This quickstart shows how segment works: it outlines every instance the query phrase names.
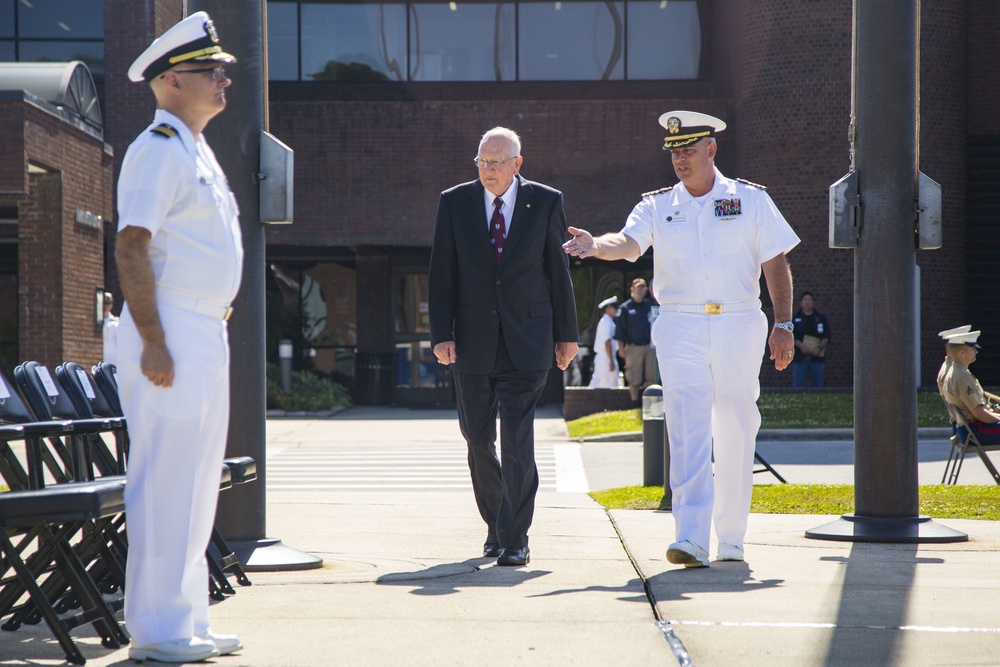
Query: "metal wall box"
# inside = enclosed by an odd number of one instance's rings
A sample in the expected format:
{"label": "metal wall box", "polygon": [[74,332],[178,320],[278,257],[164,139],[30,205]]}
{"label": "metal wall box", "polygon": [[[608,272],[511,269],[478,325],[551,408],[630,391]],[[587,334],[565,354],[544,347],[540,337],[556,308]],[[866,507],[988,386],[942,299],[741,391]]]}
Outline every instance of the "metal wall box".
{"label": "metal wall box", "polygon": [[938,249],[942,247],[943,240],[942,221],[942,189],[941,185],[920,171],[918,177],[917,208],[917,240],[919,249]]}
{"label": "metal wall box", "polygon": [[259,203],[260,222],[267,224],[292,224],[293,217],[294,151],[271,134],[262,130],[260,144]]}
{"label": "metal wall box", "polygon": [[856,248],[858,243],[860,216],[860,200],[857,172],[852,171],[829,187],[829,248]]}

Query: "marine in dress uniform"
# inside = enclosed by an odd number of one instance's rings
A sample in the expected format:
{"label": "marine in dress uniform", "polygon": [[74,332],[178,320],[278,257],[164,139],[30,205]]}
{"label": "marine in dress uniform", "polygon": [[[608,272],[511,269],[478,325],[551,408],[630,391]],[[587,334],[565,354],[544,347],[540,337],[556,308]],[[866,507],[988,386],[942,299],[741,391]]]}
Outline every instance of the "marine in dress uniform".
{"label": "marine in dress uniform", "polygon": [[615,320],[611,313],[615,312],[617,303],[617,297],[613,296],[601,302],[598,306],[603,312],[595,333],[594,346],[595,355],[594,360],[594,372],[589,384],[589,388],[618,388],[620,378],[617,357],[617,342],[613,337],[615,326]]}
{"label": "marine in dress uniform", "polygon": [[[791,312],[792,282],[785,256],[800,241],[761,186],[725,177],[714,165],[715,133],[726,127],[720,119],[696,112],[674,111],[663,114],[659,121],[668,132],[663,148],[669,151],[680,184],[645,194],[629,216],[623,231],[594,238],[586,231],[570,227],[574,238],[563,246],[570,255],[635,260],[652,244],[654,251],[653,294],[661,306],[652,330],[663,386],[665,418],[670,443],[672,510],[676,524],[676,541],[668,547],[667,560],[690,567],[707,566],[710,529],[714,518],[719,560],[741,560],[750,504],[755,441],[761,418],[757,406],[761,353],[767,344],[778,371],[788,366],[793,354]],[[759,297],[759,279],[763,269],[777,319],[770,335]]]}
{"label": "marine in dress uniform", "polygon": [[125,497],[129,548],[126,575],[125,622],[133,638],[130,658],[175,662],[197,661],[243,648],[237,636],[215,634],[209,624],[206,551],[214,519],[229,416],[229,353],[226,321],[241,280],[243,253],[237,206],[225,176],[202,132],[207,122],[225,108],[225,88],[231,83],[220,67],[236,60],[222,49],[213,23],[205,12],[197,12],[169,29],[140,55],[128,70],[131,81],[149,83],[159,105],[152,122],[131,144],[124,157],[118,185],[119,218],[116,256],[125,302],[119,325],[118,380],[131,440]]}
{"label": "marine in dress uniform", "polygon": [[[971,331],[964,333],[949,334],[946,339],[949,344],[949,353],[953,361],[945,377],[943,385],[944,390],[943,395],[954,411],[960,412],[965,421],[975,434],[982,445],[1000,444],[1000,414],[989,402],[978,380],[969,370],[969,366],[974,362],[981,347],[978,343],[979,331]],[[957,434],[963,441],[967,435],[965,426],[957,426]]]}
{"label": "marine in dress uniform", "polygon": [[950,344],[948,340],[950,336],[967,333],[971,331],[971,325],[962,325],[962,326],[942,331],[938,333],[944,344],[945,352],[945,357],[936,378],[939,394],[945,404],[953,434],[956,433],[956,420],[954,414],[954,409],[945,396],[945,392],[944,387],[945,379],[954,361]]}

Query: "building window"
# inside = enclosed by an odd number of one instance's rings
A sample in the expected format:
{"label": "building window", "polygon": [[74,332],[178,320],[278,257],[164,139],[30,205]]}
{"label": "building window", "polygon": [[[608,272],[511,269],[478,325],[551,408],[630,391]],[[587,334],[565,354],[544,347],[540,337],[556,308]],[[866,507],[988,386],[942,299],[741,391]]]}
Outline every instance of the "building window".
{"label": "building window", "polygon": [[271,0],[268,4],[268,30],[269,76],[272,80],[399,81],[500,81],[697,79],[702,39],[697,0],[633,0],[607,1],[577,0],[490,2],[412,2],[395,3],[334,2],[314,0]]}
{"label": "building window", "polygon": [[86,63],[99,88],[103,80],[104,64],[103,40],[104,36],[103,0],[0,0],[0,60],[27,62],[64,62],[78,59]]}
{"label": "building window", "polygon": [[557,2],[523,2],[519,4],[519,79],[524,80],[620,80],[624,78],[623,46],[624,2]]}

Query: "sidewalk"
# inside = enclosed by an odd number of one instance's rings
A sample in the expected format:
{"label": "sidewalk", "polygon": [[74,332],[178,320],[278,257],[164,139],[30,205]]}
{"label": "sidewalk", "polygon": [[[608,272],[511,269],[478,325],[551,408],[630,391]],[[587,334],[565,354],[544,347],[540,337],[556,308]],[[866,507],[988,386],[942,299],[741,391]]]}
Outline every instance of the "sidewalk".
{"label": "sidewalk", "polygon": [[[969,534],[969,542],[943,545],[879,545],[809,540],[803,533],[837,517],[753,514],[746,545],[747,563],[715,563],[708,569],[686,570],[666,563],[663,552],[672,539],[673,521],[668,512],[603,510],[584,493],[540,493],[531,534],[532,562],[525,568],[502,568],[479,556],[485,531],[469,490],[447,491],[284,491],[268,493],[268,536],[325,559],[320,570],[250,574],[254,584],[211,609],[217,631],[240,633],[247,647],[240,653],[211,661],[224,667],[527,665],[845,665],[994,665],[1000,640],[1000,567],[1000,526],[992,522],[946,521],[941,523]],[[452,413],[440,411],[353,408],[326,420],[268,420],[268,448],[462,442]],[[641,483],[641,454],[633,456],[637,443],[579,445],[590,484],[618,477]],[[0,633],[0,665],[64,665],[45,625]],[[131,665],[126,650],[104,650],[85,627],[73,632],[93,666]],[[535,427],[538,442],[567,442],[564,426],[553,409],[544,409]],[[796,454],[779,471],[808,465],[809,448],[793,442]],[[843,462],[812,466],[812,481]],[[970,458],[962,478],[983,466]]]}

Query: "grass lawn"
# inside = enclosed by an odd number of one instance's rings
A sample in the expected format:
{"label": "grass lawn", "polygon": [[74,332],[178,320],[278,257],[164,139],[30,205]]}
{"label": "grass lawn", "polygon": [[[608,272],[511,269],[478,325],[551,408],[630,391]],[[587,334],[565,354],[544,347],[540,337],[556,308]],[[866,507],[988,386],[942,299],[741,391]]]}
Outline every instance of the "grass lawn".
{"label": "grass lawn", "polygon": [[[798,393],[763,394],[757,402],[762,416],[762,429],[853,428],[853,395],[849,393],[821,393],[804,392]],[[642,430],[641,410],[637,409],[602,412],[566,422],[570,437],[577,438],[607,434]],[[917,392],[917,425],[921,427],[948,426],[947,415],[941,398],[937,393]]]}
{"label": "grass lawn", "polygon": [[[848,485],[795,484],[762,484],[753,486],[751,512],[782,514],[844,514],[854,512],[854,486]],[[950,518],[992,520],[1000,520],[1000,486],[974,485],[963,486],[930,485],[919,487],[919,513],[941,519]],[[663,486],[634,486],[589,493],[593,498],[607,509],[658,509],[663,493]]]}

